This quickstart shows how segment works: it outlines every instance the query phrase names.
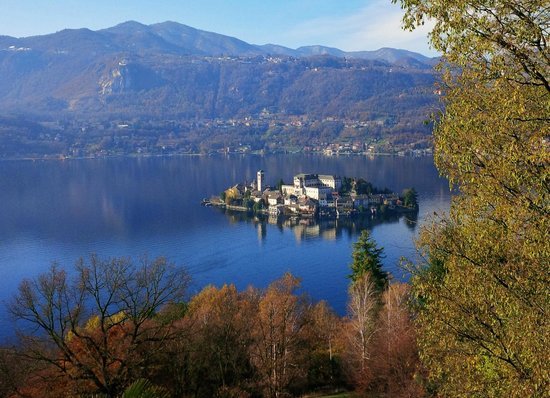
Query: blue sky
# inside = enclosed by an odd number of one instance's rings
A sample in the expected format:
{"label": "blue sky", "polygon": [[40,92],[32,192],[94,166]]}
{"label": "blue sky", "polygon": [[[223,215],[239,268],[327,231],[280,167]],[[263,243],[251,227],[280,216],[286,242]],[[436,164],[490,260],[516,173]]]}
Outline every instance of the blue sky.
{"label": "blue sky", "polygon": [[124,21],[133,20],[147,24],[169,20],[185,24],[196,28],[237,37],[253,44],[278,44],[293,48],[306,45],[324,45],[349,51],[374,50],[383,47],[403,48],[429,55],[437,55],[429,48],[426,37],[427,28],[410,33],[400,30],[401,9],[387,0],[192,0],[0,0],[0,35],[20,37],[51,33],[67,28],[78,28],[85,27],[95,30],[113,26]]}

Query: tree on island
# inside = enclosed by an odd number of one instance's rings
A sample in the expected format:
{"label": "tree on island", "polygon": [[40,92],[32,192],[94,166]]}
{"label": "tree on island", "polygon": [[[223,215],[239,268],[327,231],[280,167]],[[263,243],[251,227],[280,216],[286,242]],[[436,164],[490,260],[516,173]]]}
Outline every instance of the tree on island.
{"label": "tree on island", "polygon": [[443,55],[442,71],[444,112],[436,121],[434,136],[434,158],[439,171],[460,192],[453,197],[449,214],[425,228],[420,239],[420,247],[426,262],[413,269],[413,283],[418,305],[416,320],[422,359],[428,371],[434,395],[451,397],[484,396],[534,397],[547,395],[549,386],[548,346],[550,302],[549,298],[550,208],[549,136],[550,108],[550,63],[548,45],[550,18],[547,0],[473,0],[396,0],[405,10],[405,27],[412,29],[428,20],[434,23],[430,36],[432,46]]}
{"label": "tree on island", "polygon": [[266,208],[266,204],[264,199],[263,198],[253,204],[252,209],[254,212],[258,212]]}
{"label": "tree on island", "polygon": [[360,178],[355,181],[355,192],[359,195],[369,195],[373,193],[374,193],[375,189],[370,182],[367,181],[362,178]]}
{"label": "tree on island", "polygon": [[342,184],[340,189],[340,193],[343,194],[345,194],[350,193],[353,187],[353,182],[354,182],[353,178],[344,176],[342,179]]}
{"label": "tree on island", "polygon": [[416,190],[413,188],[409,188],[404,190],[402,194],[403,198],[403,204],[405,207],[414,208],[418,208],[418,196]]}
{"label": "tree on island", "polygon": [[281,191],[283,185],[285,185],[284,179],[280,178],[277,183],[276,186],[277,190],[280,191]]}

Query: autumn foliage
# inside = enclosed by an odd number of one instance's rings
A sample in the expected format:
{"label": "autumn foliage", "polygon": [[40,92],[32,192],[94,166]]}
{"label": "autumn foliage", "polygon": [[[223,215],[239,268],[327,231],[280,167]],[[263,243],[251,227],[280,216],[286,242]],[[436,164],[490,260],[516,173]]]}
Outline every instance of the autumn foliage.
{"label": "autumn foliage", "polygon": [[434,160],[441,175],[447,178],[456,190],[448,215],[439,217],[421,230],[419,245],[424,261],[414,267],[412,283],[418,304],[416,322],[421,357],[429,373],[433,392],[446,397],[543,397],[550,391],[549,340],[550,188],[550,111],[549,4],[547,0],[396,0],[405,10],[404,24],[411,29],[429,20],[433,27],[430,34],[431,45],[442,54],[444,61],[441,65],[444,112],[437,116],[434,134]]}
{"label": "autumn foliage", "polygon": [[7,397],[123,397],[133,391],[153,391],[167,397],[285,397],[352,389],[360,393],[376,392],[380,396],[419,396],[413,379],[418,365],[407,305],[408,290],[405,285],[391,285],[383,293],[374,288],[367,272],[350,286],[350,311],[348,317],[337,316],[324,301],[314,303],[299,291],[301,280],[287,273],[264,289],[250,288],[239,292],[234,285],[208,286],[190,299],[186,299],[185,290],[188,279],[184,271],[167,263],[163,258],[151,260],[143,259],[136,265],[131,259],[100,259],[93,256],[87,261],[79,261],[73,274],[56,267],[36,279],[23,282],[10,308],[13,314],[36,329],[22,328],[18,347],[0,349],[0,392]]}

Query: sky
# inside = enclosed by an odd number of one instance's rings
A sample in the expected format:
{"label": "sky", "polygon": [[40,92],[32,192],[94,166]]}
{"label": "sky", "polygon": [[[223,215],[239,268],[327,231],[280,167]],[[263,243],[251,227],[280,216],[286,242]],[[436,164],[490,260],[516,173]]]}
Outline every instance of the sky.
{"label": "sky", "polygon": [[411,32],[403,31],[400,26],[403,11],[389,0],[93,0],[0,0],[0,35],[22,37],[52,33],[67,28],[88,28],[94,30],[107,28],[126,21],[132,20],[147,24],[162,22],[170,20],[199,29],[236,37],[252,44],[277,44],[292,48],[309,45],[321,45],[338,48],[347,51],[375,50],[384,47],[402,48],[431,56],[437,55],[429,46],[426,36],[430,26]]}

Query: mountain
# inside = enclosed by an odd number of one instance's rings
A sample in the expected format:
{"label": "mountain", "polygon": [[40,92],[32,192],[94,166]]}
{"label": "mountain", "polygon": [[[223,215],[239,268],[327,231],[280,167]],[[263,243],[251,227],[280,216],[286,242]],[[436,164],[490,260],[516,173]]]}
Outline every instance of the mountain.
{"label": "mountain", "polygon": [[243,56],[258,55],[262,54],[257,47],[235,38],[192,28],[188,26],[179,24],[174,22],[165,22],[150,26],[153,32],[166,41],[175,45],[183,46],[189,49],[191,53],[197,54],[212,55],[226,54]]}
{"label": "mountain", "polygon": [[[189,151],[214,149],[239,143],[257,148],[273,148],[286,145],[298,146],[354,140],[388,142],[396,146],[420,142],[425,146],[429,129],[423,123],[437,100],[432,88],[435,78],[432,69],[435,60],[409,51],[385,48],[375,51],[347,52],[325,46],[310,46],[291,49],[276,45],[254,45],[232,37],[200,30],[173,22],[145,25],[131,21],[104,30],[67,29],[49,35],[20,38],[0,36],[0,156],[20,156],[27,154],[55,153],[55,147],[63,154],[89,152],[101,142],[113,142],[121,133],[144,134],[147,139],[118,150],[131,152],[141,145],[143,151],[150,151],[150,146],[173,142]],[[172,140],[165,141],[168,125]]]}

